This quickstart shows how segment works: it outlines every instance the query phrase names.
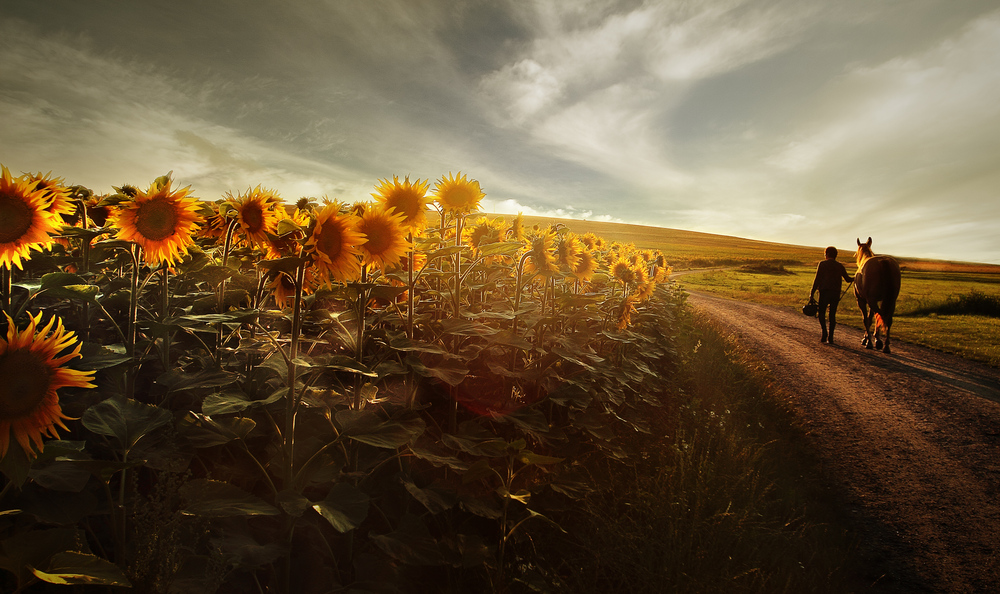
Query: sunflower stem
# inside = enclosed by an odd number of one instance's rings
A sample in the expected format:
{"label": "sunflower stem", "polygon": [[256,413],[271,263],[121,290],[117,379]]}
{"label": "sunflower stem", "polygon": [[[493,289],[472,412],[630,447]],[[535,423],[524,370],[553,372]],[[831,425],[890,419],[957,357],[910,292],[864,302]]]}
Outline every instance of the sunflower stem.
{"label": "sunflower stem", "polygon": [[415,262],[413,242],[413,234],[411,230],[408,235],[408,241],[410,248],[407,255],[408,261],[408,286],[407,309],[407,338],[412,340],[414,332],[414,291],[415,287],[414,268]]}
{"label": "sunflower stem", "polygon": [[290,486],[294,473],[294,435],[296,408],[295,388],[297,379],[297,367],[295,362],[297,358],[301,331],[302,316],[301,305],[306,264],[304,260],[296,266],[295,293],[293,307],[293,315],[289,351],[287,359],[287,376],[288,392],[286,396],[286,412],[284,438],[287,478],[286,486]]}
{"label": "sunflower stem", "polygon": [[[367,304],[369,291],[365,286],[368,282],[368,266],[362,263],[361,270],[361,275],[358,299],[356,304],[357,312],[357,321],[358,327],[357,331],[355,357],[357,362],[361,363],[363,359],[364,335]],[[361,396],[363,383],[362,376],[356,375],[355,384],[354,410],[360,410],[361,404]]]}
{"label": "sunflower stem", "polygon": [[127,376],[126,383],[125,397],[126,401],[134,398],[135,388],[139,365],[136,359],[139,280],[139,271],[142,253],[142,248],[137,244],[132,244],[130,252],[132,267],[128,321],[128,334],[126,347],[128,355],[131,361],[131,367]]}
{"label": "sunflower stem", "polygon": [[12,313],[10,310],[10,300],[12,284],[12,271],[9,264],[0,267],[0,300],[0,304],[4,313],[8,314]]}
{"label": "sunflower stem", "polygon": [[[227,227],[222,257],[222,266],[224,269],[228,267],[228,262],[234,234],[239,222],[238,218],[234,217],[229,223]],[[218,308],[220,314],[225,313],[225,307],[226,279],[224,275],[219,286]],[[216,359],[221,360],[219,356],[222,348],[224,337],[224,325],[221,321],[218,326],[218,339],[216,350]]]}
{"label": "sunflower stem", "polygon": [[164,326],[163,331],[161,356],[164,372],[170,371],[170,346],[171,342],[170,331],[166,324],[169,307],[169,282],[168,277],[169,271],[169,267],[164,264],[162,265],[160,282],[161,288],[161,302],[160,323]]}

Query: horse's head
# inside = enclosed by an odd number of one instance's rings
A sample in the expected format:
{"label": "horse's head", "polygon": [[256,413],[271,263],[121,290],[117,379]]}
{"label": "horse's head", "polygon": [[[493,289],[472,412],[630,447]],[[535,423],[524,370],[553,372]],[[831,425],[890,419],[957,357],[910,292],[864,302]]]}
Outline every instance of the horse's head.
{"label": "horse's head", "polygon": [[859,267],[863,261],[874,256],[871,247],[873,238],[869,237],[866,243],[861,243],[858,237],[857,242],[858,248],[856,254],[856,262]]}

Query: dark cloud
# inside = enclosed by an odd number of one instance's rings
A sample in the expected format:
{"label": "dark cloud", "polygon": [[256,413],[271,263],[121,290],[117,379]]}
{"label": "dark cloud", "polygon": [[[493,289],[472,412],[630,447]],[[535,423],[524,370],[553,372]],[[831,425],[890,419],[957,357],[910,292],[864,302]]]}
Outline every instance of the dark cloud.
{"label": "dark cloud", "polygon": [[879,220],[880,245],[894,253],[1000,262],[996,206],[1000,152],[999,76],[994,65],[1000,46],[1000,13],[987,2],[915,0],[826,2],[793,0],[749,1],[535,0],[411,0],[314,2],[9,0],[0,5],[0,141],[3,163],[15,169],[51,170],[100,191],[126,180],[139,184],[169,170],[207,199],[260,182],[292,199],[305,194],[364,200],[377,179],[403,174],[432,180],[458,169],[482,181],[489,204],[507,209],[598,217],[806,244],[841,244]]}

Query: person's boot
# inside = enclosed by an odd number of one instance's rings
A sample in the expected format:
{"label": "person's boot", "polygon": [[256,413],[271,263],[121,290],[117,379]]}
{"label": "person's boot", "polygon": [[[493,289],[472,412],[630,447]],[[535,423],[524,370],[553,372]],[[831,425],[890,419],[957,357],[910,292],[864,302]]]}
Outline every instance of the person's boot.
{"label": "person's boot", "polygon": [[835,323],[831,322],[830,324],[828,337],[827,338],[827,343],[832,345],[833,343],[834,345],[834,329],[836,325]]}
{"label": "person's boot", "polygon": [[821,343],[826,343],[828,340],[828,334],[827,329],[825,323],[821,323],[822,332],[821,339]]}

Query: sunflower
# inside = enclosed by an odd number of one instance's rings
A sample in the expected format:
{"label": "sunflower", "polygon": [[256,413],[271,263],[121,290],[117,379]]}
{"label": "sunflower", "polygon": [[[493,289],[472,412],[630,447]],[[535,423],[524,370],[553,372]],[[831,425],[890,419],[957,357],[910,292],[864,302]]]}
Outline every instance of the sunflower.
{"label": "sunflower", "polygon": [[440,179],[436,184],[434,191],[437,202],[445,212],[463,214],[478,210],[478,206],[485,194],[482,190],[478,181],[474,180],[468,180],[465,175],[460,172],[456,175],[449,174]]}
{"label": "sunflower", "polygon": [[478,253],[480,247],[487,244],[500,242],[506,233],[506,223],[502,218],[498,218],[490,220],[486,217],[478,217],[463,229],[463,242]]}
{"label": "sunflower", "polygon": [[572,271],[575,277],[582,281],[589,281],[595,273],[598,267],[598,262],[589,250],[585,250],[579,253],[578,263]]}
{"label": "sunflower", "polygon": [[515,241],[524,241],[526,236],[524,226],[523,217],[523,213],[518,213],[518,214],[513,221],[510,228],[510,232]]}
{"label": "sunflower", "polygon": [[401,183],[396,175],[391,182],[387,179],[381,180],[372,196],[383,205],[386,210],[394,209],[398,213],[403,215],[402,225],[406,230],[420,231],[426,226],[427,222],[426,212],[429,201],[427,197],[428,182],[419,180],[411,183],[408,177]]}
{"label": "sunflower", "polygon": [[46,209],[50,213],[61,216],[63,222],[69,223],[77,213],[71,198],[70,191],[64,184],[64,178],[52,178],[52,172],[44,173],[25,174],[21,177],[38,190],[43,191],[45,200],[47,204]]}
{"label": "sunflower", "polygon": [[53,241],[50,235],[56,231],[60,224],[58,218],[46,209],[47,205],[44,191],[22,177],[15,181],[5,166],[0,165],[1,170],[0,175],[0,264],[10,269],[14,267],[22,268],[21,259],[27,260],[30,249],[40,249]]}
{"label": "sunflower", "polygon": [[365,235],[358,230],[359,218],[353,215],[340,213],[340,203],[333,202],[325,205],[318,213],[315,226],[306,244],[306,248],[325,283],[329,284],[330,279],[345,282],[356,280],[360,276],[361,262],[359,257],[362,252],[357,248],[366,241]]}
{"label": "sunflower", "polygon": [[573,233],[564,233],[560,239],[556,247],[556,265],[573,272],[579,264],[581,250],[579,241]]}
{"label": "sunflower", "polygon": [[636,299],[632,296],[630,296],[623,300],[617,315],[617,330],[621,331],[628,327],[631,323],[631,315],[638,312],[634,306]]}
{"label": "sunflower", "polygon": [[610,268],[611,275],[616,279],[626,285],[633,284],[636,282],[637,278],[635,270],[627,260],[623,258],[619,258]]}
{"label": "sunflower", "polygon": [[258,187],[249,190],[245,193],[234,196],[228,192],[226,196],[226,201],[230,207],[236,214],[240,228],[243,230],[246,243],[259,247],[265,244],[267,233],[275,233],[279,216],[276,207],[281,204],[281,200],[275,192]]}
{"label": "sunflower", "polygon": [[192,235],[202,221],[197,198],[189,197],[190,186],[172,192],[170,178],[162,178],[151,184],[146,192],[137,191],[133,199],[119,204],[118,208],[110,217],[112,224],[120,229],[115,238],[134,242],[143,248],[145,261],[150,265],[164,263],[172,265],[180,260],[194,242]]}
{"label": "sunflower", "polygon": [[634,296],[638,302],[646,301],[653,296],[656,285],[656,282],[652,280],[647,281],[639,284],[635,293]]}
{"label": "sunflower", "polygon": [[[0,339],[0,400],[0,458],[4,457],[9,449],[11,432],[28,456],[34,457],[36,446],[39,453],[43,448],[42,435],[58,438],[55,425],[68,430],[62,421],[69,418],[62,413],[57,392],[58,388],[69,387],[92,388],[93,371],[78,371],[62,367],[67,361],[80,356],[81,344],[77,341],[74,333],[65,330],[61,320],[53,316],[45,326],[38,330],[42,315],[40,311],[35,317],[29,317],[29,325],[24,331],[18,332],[12,319],[7,315],[8,328],[6,340]],[[71,348],[70,352],[60,357],[59,353]]]}
{"label": "sunflower", "polygon": [[367,206],[360,218],[358,230],[366,236],[367,241],[360,246],[364,263],[379,269],[384,270],[397,264],[412,247],[406,239],[402,225],[404,217],[393,210],[388,210],[382,207]]}
{"label": "sunflower", "polygon": [[[283,310],[290,307],[295,294],[295,280],[287,273],[279,270],[274,272],[265,286],[272,293],[277,308]],[[315,282],[313,269],[308,267],[304,271],[303,295],[314,293],[313,286]]]}
{"label": "sunflower", "polygon": [[110,207],[102,203],[107,196],[101,195],[99,196],[92,196],[84,200],[84,204],[86,209],[88,220],[87,224],[88,228],[92,227],[103,227],[106,223],[111,211]]}
{"label": "sunflower", "polygon": [[549,276],[558,271],[558,267],[555,262],[555,256],[552,252],[552,248],[555,240],[555,234],[550,231],[544,233],[539,235],[532,240],[528,259],[526,263],[525,270],[529,272],[536,272],[544,276]]}

